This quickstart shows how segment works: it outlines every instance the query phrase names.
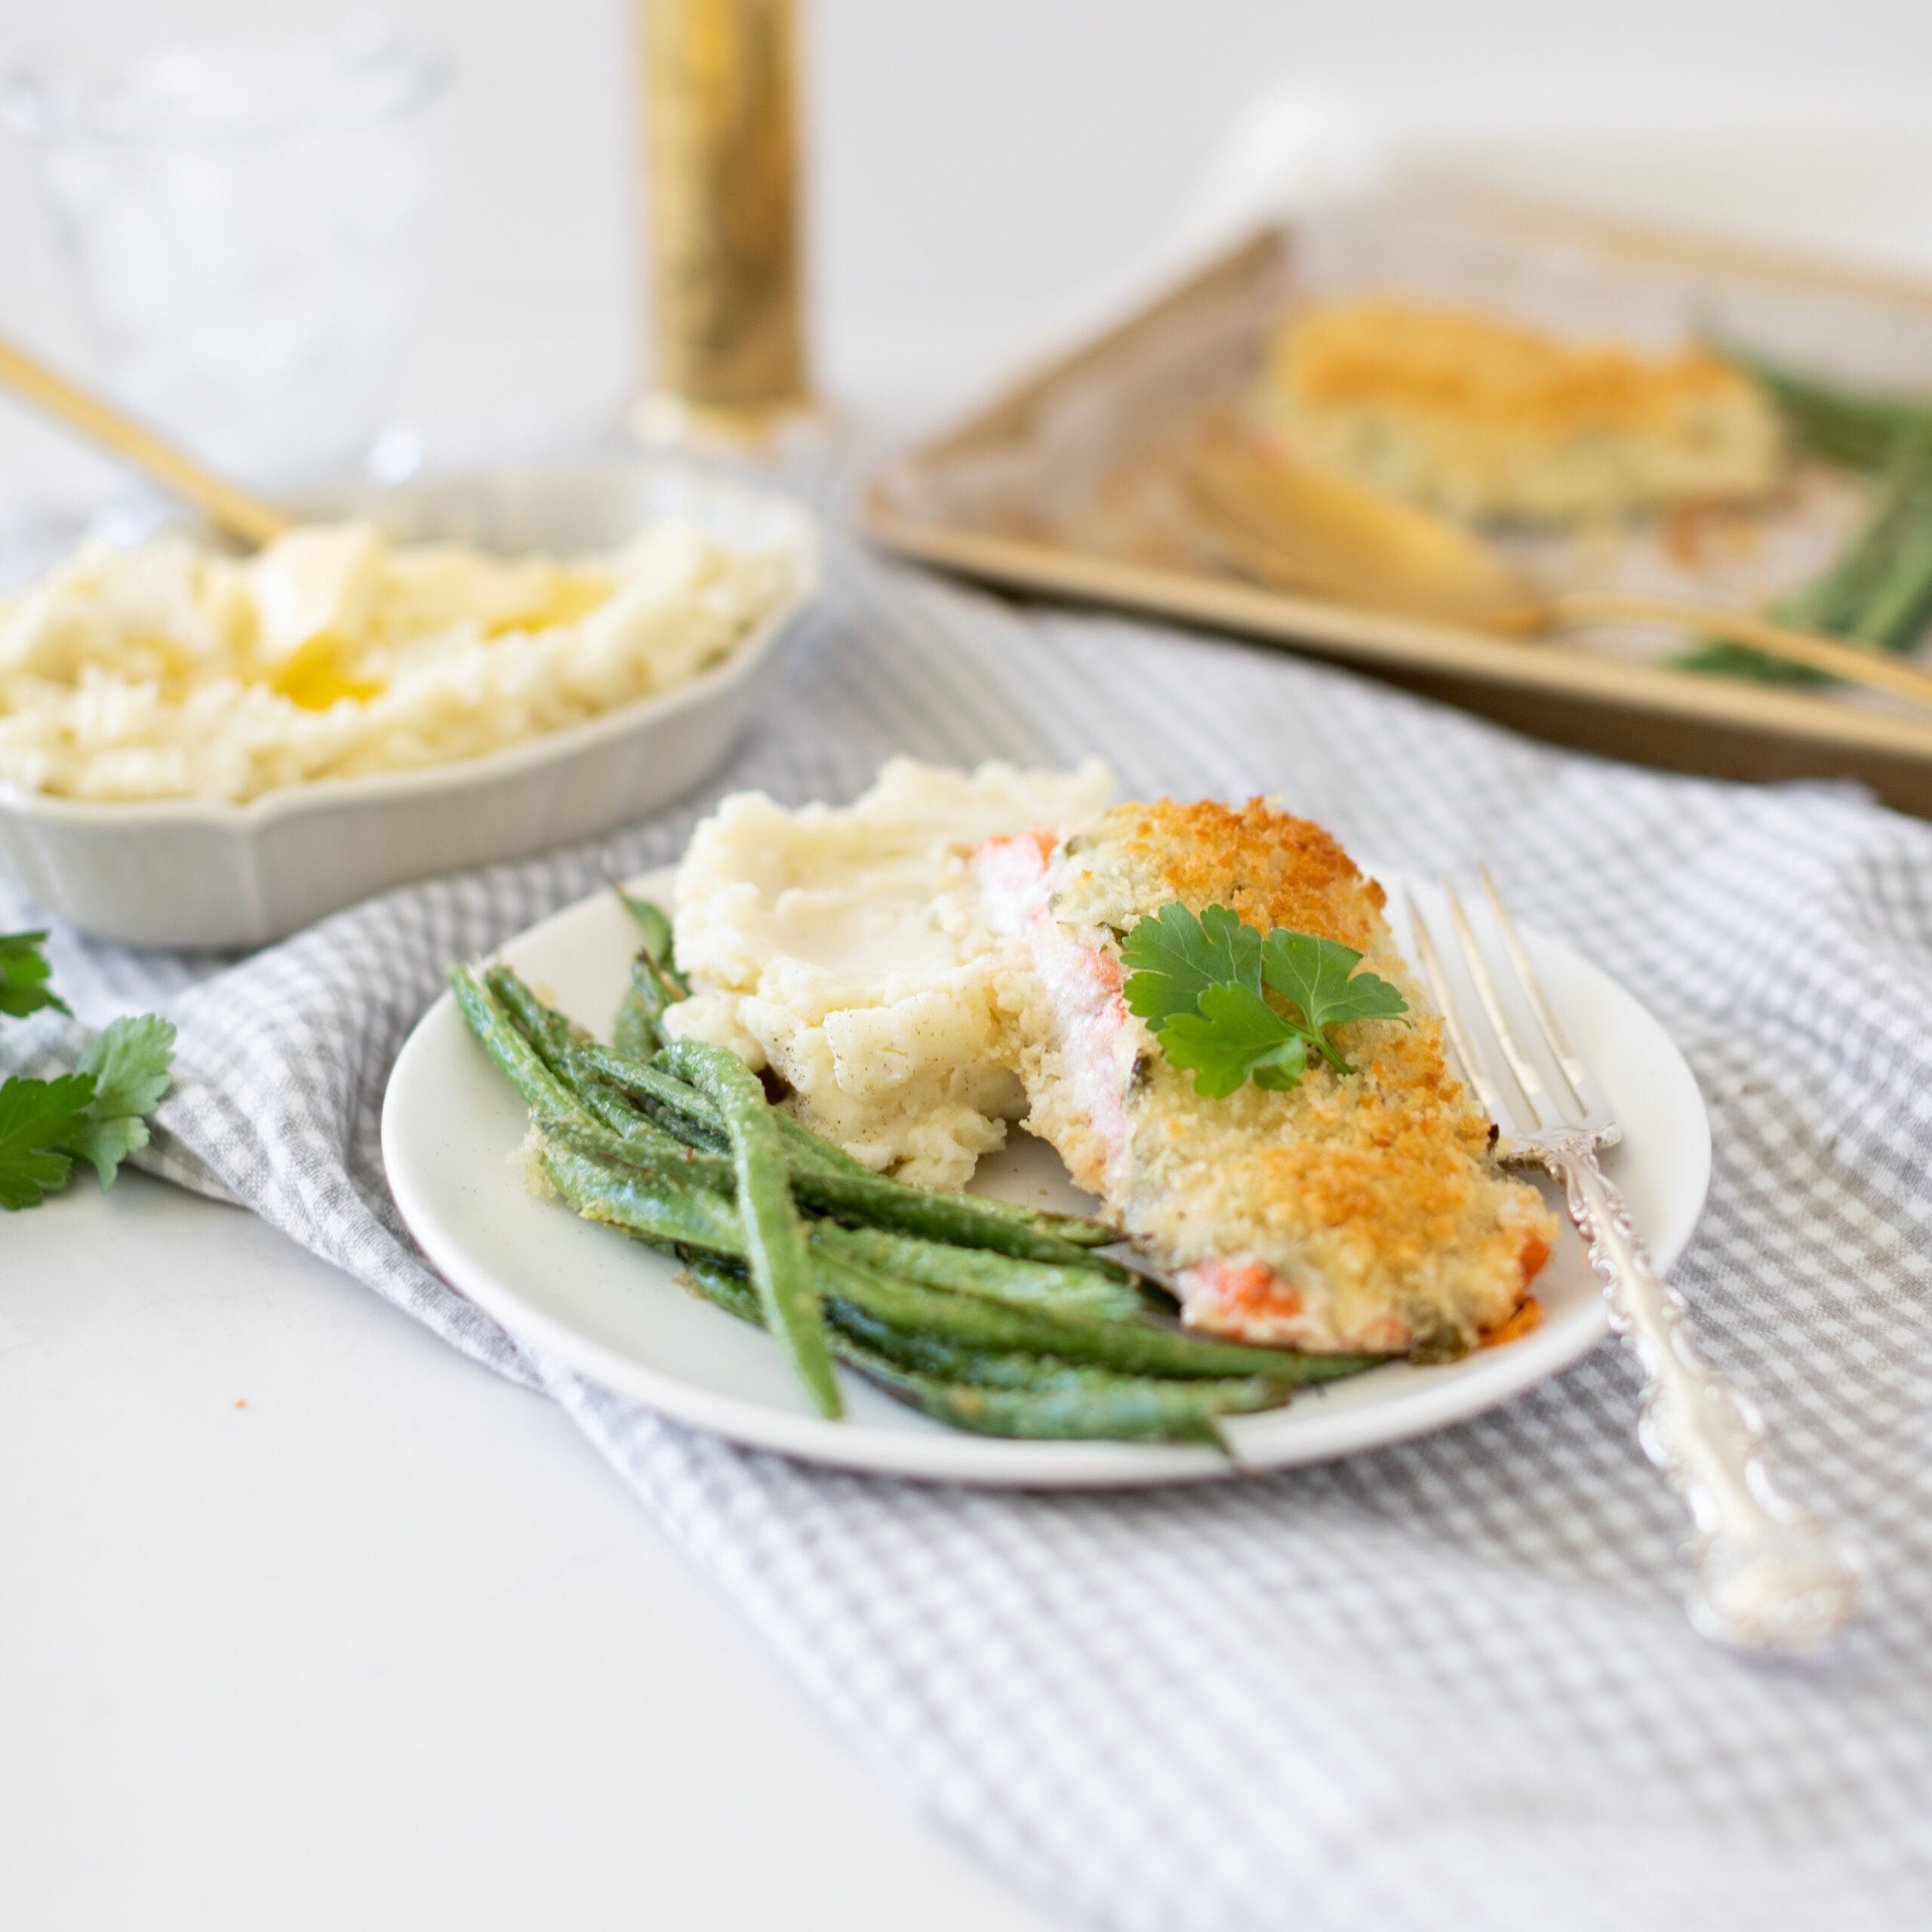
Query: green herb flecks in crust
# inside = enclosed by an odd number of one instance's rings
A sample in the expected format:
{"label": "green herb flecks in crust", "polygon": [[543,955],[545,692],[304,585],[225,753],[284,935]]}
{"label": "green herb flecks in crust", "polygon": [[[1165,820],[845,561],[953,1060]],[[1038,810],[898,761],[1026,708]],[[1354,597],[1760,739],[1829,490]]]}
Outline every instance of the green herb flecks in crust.
{"label": "green herb flecks in crust", "polygon": [[1251,1079],[1258,1088],[1282,1091],[1300,1085],[1312,1051],[1342,1074],[1352,1071],[1333,1030],[1352,1021],[1404,1017],[1407,1003],[1396,987],[1371,973],[1356,973],[1362,954],[1336,941],[1278,928],[1262,935],[1226,907],[1210,905],[1198,916],[1177,902],[1140,919],[1121,945],[1126,1004],[1149,1026],[1172,1063],[1195,1074],[1195,1091],[1206,1098],[1226,1098]]}

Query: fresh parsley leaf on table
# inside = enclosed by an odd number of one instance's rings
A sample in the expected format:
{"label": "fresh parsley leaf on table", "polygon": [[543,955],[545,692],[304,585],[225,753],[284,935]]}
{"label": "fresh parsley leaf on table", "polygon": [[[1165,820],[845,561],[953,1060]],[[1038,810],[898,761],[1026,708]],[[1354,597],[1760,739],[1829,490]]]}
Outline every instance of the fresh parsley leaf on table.
{"label": "fresh parsley leaf on table", "polygon": [[[1277,928],[1263,937],[1226,907],[1210,905],[1198,916],[1177,901],[1142,918],[1123,941],[1124,995],[1129,1008],[1146,1022],[1174,1064],[1194,1072],[1195,1091],[1205,1097],[1226,1098],[1251,1079],[1263,1088],[1282,1091],[1300,1084],[1312,1049],[1341,1073],[1352,1070],[1333,1038],[1333,1028],[1358,1020],[1401,1017],[1407,1007],[1398,989],[1374,974],[1355,972],[1363,955],[1338,942]],[[1292,1010],[1285,1013],[1266,997],[1270,990]]]}
{"label": "fresh parsley leaf on table", "polygon": [[[87,1045],[74,1072],[47,1080],[12,1076],[0,1084],[0,1208],[11,1211],[33,1207],[66,1184],[76,1158],[91,1164],[103,1190],[112,1183],[125,1157],[148,1143],[147,1120],[170,1084],[175,1030],[171,1024],[152,1015],[116,1019]],[[48,986],[48,967],[40,949],[45,933],[0,935],[0,1013],[20,1017],[39,1010],[70,1011]]]}
{"label": "fresh parsley leaf on table", "polygon": [[72,1160],[63,1144],[84,1129],[94,1086],[92,1075],[75,1073],[47,1081],[12,1077],[0,1085],[0,1207],[11,1211],[38,1205],[46,1193],[60,1190],[69,1179]]}
{"label": "fresh parsley leaf on table", "polygon": [[66,1013],[70,1011],[48,983],[51,970],[42,949],[48,935],[45,931],[0,935],[0,1014],[21,1017],[46,1008]]}
{"label": "fresh parsley leaf on table", "polygon": [[151,1015],[114,1020],[84,1051],[77,1065],[77,1073],[92,1075],[95,1083],[85,1124],[65,1146],[67,1152],[92,1164],[103,1190],[111,1184],[125,1156],[146,1146],[150,1135],[146,1116],[158,1106],[170,1082],[175,1029],[171,1023]]}

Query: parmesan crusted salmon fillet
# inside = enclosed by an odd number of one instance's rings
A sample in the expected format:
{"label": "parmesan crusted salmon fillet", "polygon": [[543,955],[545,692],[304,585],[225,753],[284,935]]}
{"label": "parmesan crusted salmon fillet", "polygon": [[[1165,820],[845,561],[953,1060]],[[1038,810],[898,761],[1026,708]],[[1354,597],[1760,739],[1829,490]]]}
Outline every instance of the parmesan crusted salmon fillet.
{"label": "parmesan crusted salmon fillet", "polygon": [[1389,493],[1463,517],[1564,525],[1698,501],[1758,500],[1776,488],[1786,468],[1784,435],[1776,411],[1754,380],[1716,355],[1696,349],[1657,356],[1612,343],[1574,342],[1487,314],[1389,297],[1316,305],[1284,325],[1271,352],[1262,405],[1303,460],[1336,469]]}
{"label": "parmesan crusted salmon fillet", "polygon": [[[1510,1319],[1549,1254],[1556,1222],[1534,1188],[1502,1172],[1491,1156],[1492,1128],[1446,1066],[1440,1023],[1392,942],[1381,893],[1321,828],[1256,800],[1238,809],[1213,804],[1124,804],[1069,837],[1042,832],[989,840],[974,852],[961,911],[977,943],[1001,953],[1008,1052],[1031,1103],[1027,1123],[1175,1280],[1189,1324],[1249,1342],[1326,1351],[1460,1350]],[[1204,1098],[1124,998],[1121,940],[1140,918],[1174,901],[1196,912],[1220,905],[1262,933],[1278,927],[1343,943],[1405,996],[1411,1022],[1365,1019],[1340,1029],[1349,1074],[1315,1059],[1291,1091],[1246,1085],[1223,1099]]]}

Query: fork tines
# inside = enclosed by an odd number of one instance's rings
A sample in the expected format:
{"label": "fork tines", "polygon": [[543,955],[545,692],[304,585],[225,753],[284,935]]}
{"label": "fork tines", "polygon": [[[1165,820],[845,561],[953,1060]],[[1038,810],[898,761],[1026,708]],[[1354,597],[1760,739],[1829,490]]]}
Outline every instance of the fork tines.
{"label": "fork tines", "polygon": [[1460,993],[1413,892],[1407,898],[1418,965],[1443,1017],[1451,1050],[1463,1076],[1500,1127],[1525,1143],[1581,1129],[1600,1143],[1615,1138],[1616,1124],[1606,1099],[1556,1012],[1525,944],[1487,868],[1478,868],[1488,909],[1492,941],[1485,947],[1452,881],[1445,875],[1439,889],[1464,981],[1474,998]]}

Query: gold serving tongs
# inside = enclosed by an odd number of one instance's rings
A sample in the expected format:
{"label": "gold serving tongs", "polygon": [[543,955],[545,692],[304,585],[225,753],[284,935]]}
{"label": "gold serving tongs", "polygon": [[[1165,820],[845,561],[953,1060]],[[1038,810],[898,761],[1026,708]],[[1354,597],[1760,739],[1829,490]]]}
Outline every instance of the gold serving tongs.
{"label": "gold serving tongs", "polygon": [[1605,623],[1659,625],[1746,645],[1777,657],[1932,707],[1932,673],[1906,661],[1735,611],[1673,598],[1608,590],[1546,592],[1460,525],[1336,474],[1254,448],[1230,429],[1217,429],[1204,436],[1191,461],[1187,480],[1201,534],[1226,561],[1264,583],[1373,608],[1526,639]]}
{"label": "gold serving tongs", "polygon": [[204,468],[181,451],[100,398],[80,388],[10,343],[0,338],[0,384],[131,463],[167,490],[200,509],[216,526],[252,547],[266,544],[291,527],[290,518]]}

